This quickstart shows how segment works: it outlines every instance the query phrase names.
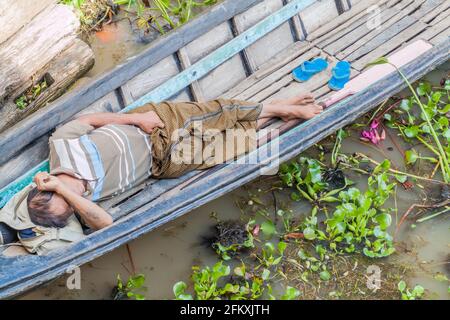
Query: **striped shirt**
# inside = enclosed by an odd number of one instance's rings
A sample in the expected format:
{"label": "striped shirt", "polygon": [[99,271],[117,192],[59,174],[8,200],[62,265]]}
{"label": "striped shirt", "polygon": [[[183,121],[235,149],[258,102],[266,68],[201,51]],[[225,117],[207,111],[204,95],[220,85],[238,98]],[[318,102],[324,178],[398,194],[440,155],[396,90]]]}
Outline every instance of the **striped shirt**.
{"label": "striped shirt", "polygon": [[86,181],[88,186],[86,197],[94,201],[104,200],[119,194],[143,182],[151,176],[152,158],[150,136],[137,127],[130,125],[107,125],[96,129],[89,125],[73,120],[56,130],[49,140],[50,154],[50,173],[54,175],[64,173]]}

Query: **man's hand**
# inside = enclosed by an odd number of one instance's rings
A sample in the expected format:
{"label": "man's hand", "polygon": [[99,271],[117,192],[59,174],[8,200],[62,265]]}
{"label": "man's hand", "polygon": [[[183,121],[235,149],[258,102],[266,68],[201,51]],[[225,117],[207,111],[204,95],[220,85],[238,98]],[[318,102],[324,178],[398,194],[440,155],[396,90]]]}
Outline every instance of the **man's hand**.
{"label": "man's hand", "polygon": [[164,128],[164,124],[159,117],[154,111],[148,111],[150,112],[133,114],[131,115],[135,117],[135,124],[148,134],[151,134],[155,128]]}
{"label": "man's hand", "polygon": [[40,172],[34,177],[34,181],[37,185],[37,189],[40,191],[58,192],[62,185],[62,182],[56,177],[49,174],[45,172]]}

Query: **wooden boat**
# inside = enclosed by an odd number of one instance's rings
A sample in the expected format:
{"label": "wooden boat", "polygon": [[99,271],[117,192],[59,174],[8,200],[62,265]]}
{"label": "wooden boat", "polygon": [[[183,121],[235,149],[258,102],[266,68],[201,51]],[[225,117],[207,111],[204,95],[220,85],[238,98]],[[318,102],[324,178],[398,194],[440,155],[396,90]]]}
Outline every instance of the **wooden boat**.
{"label": "wooden boat", "polygon": [[[292,95],[304,91],[311,91],[319,99],[324,99],[333,94],[327,85],[330,69],[304,83],[294,82],[290,72],[303,61],[322,55],[331,61],[347,60],[352,63],[353,76],[360,74],[368,63],[378,57],[388,55],[419,39],[429,41],[434,47],[401,69],[410,80],[416,80],[448,60],[450,48],[450,2],[443,0],[371,0],[367,1],[297,0],[225,0],[210,11],[153,43],[141,54],[129,59],[122,65],[67,94],[0,135],[0,207],[14,194],[29,183],[34,174],[47,168],[47,139],[53,129],[81,112],[105,111],[120,112],[150,101],[175,100],[204,100],[220,97],[246,99],[260,102]],[[101,204],[114,216],[115,223],[108,228],[92,233],[84,240],[45,256],[0,256],[0,298],[11,297],[63,275],[68,269],[88,262],[258,177],[264,169],[269,169],[276,165],[275,157],[281,161],[287,161],[341,127],[352,122],[388,97],[402,90],[406,86],[397,73],[392,73],[368,88],[332,106],[319,116],[294,127],[261,148],[276,142],[279,146],[279,154],[264,153],[259,165],[231,163],[203,172],[192,172],[180,178],[160,181],[151,180],[127,193]],[[279,126],[279,122],[270,125],[274,128]]]}

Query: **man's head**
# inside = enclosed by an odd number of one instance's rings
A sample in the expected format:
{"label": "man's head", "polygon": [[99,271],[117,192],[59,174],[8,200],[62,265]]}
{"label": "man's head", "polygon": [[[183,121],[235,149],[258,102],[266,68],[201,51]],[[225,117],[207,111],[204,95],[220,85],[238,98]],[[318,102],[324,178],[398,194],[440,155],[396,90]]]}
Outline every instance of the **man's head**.
{"label": "man's head", "polygon": [[74,212],[73,208],[67,203],[63,197],[56,193],[47,191],[39,191],[36,187],[29,192],[27,200],[28,212],[31,220],[34,224],[46,227],[62,228],[66,225],[69,218]]}

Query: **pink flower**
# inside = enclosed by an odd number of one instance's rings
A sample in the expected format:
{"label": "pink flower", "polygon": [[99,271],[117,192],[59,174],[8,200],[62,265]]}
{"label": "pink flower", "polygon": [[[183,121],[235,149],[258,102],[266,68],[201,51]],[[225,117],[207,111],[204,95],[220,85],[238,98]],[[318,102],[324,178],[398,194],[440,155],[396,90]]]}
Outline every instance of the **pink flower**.
{"label": "pink flower", "polygon": [[381,132],[381,135],[378,131],[379,125],[380,127],[380,122],[376,119],[371,122],[369,130],[362,130],[360,139],[367,142],[370,142],[376,145],[381,141],[385,140],[385,133],[384,128]]}

